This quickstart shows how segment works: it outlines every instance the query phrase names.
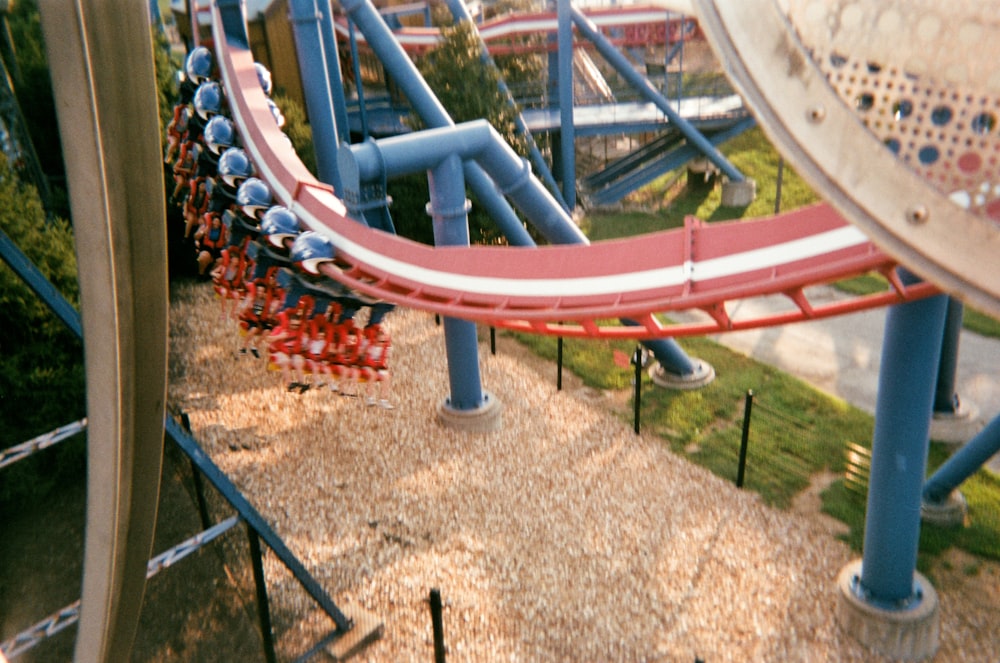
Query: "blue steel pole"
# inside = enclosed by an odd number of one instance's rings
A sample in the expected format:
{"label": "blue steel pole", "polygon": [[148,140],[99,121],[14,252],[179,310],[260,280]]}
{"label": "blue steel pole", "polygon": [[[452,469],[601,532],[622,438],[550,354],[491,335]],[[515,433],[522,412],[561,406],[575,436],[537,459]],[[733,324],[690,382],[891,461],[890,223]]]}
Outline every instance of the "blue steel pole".
{"label": "blue steel pole", "polygon": [[[894,306],[888,311],[884,337],[876,407],[859,596],[870,603],[891,609],[907,607],[914,598],[914,580],[920,525],[920,504],[926,468],[933,395],[947,305],[947,295],[939,295],[923,300]],[[900,275],[906,283],[918,282],[916,277],[900,269]]]}
{"label": "blue steel pole", "polygon": [[732,181],[745,181],[745,176],[731,164],[711,142],[677,112],[671,106],[670,102],[643,76],[634,70],[626,58],[606,39],[586,16],[576,8],[571,8],[574,23],[581,34],[595,45],[599,52],[628,83],[666,115],[670,122]]}
{"label": "blue steel pole", "polygon": [[339,140],[350,142],[350,129],[340,61],[336,35],[334,28],[331,6],[327,0],[322,0],[317,3],[321,17],[320,22],[320,28],[324,51],[326,66],[333,104],[335,123]]}
{"label": "blue steel pole", "polygon": [[[428,171],[431,201],[428,210],[432,216],[435,244],[441,246],[468,246],[470,242],[467,218],[469,204],[465,194],[465,186],[461,159],[456,155],[451,155]],[[453,409],[461,411],[473,410],[482,406],[484,401],[478,359],[478,342],[475,323],[445,316],[444,327],[451,397],[449,404]]]}
{"label": "blue steel pole", "polygon": [[950,414],[956,413],[959,407],[959,398],[955,390],[960,334],[962,327],[964,307],[961,301],[953,297],[949,297],[939,366],[936,385],[933,413]]}
{"label": "blue steel pole", "polygon": [[558,83],[560,120],[561,174],[563,195],[569,210],[575,209],[576,197],[575,130],[574,121],[573,78],[573,36],[570,0],[557,0],[558,72]]}
{"label": "blue steel pole", "polygon": [[316,0],[289,0],[289,15],[293,28],[298,58],[317,160],[318,179],[332,185],[338,197],[342,197],[342,186],[337,166],[338,135],[333,113],[333,105],[320,26],[321,15],[318,9]]}
{"label": "blue steel pole", "polygon": [[349,38],[356,91],[358,99],[361,126],[362,140],[366,140],[369,136],[369,131],[367,121],[367,113],[362,76],[359,59],[356,34],[353,20],[348,19]]}
{"label": "blue steel pole", "polygon": [[950,457],[925,483],[923,491],[923,498],[926,503],[939,504],[946,501],[951,492],[977,471],[995,454],[1000,450],[1000,415],[991,421],[985,428]]}

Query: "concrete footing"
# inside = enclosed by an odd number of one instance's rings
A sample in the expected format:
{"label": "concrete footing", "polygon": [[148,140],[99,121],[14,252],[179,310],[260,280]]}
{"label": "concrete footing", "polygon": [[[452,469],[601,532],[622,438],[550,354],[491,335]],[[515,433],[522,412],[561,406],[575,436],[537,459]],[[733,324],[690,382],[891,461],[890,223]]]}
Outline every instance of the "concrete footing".
{"label": "concrete footing", "polygon": [[968,511],[967,500],[961,492],[953,490],[945,501],[941,503],[922,501],[921,506],[921,518],[923,522],[945,527],[958,527],[964,525]]}
{"label": "concrete footing", "polygon": [[678,390],[691,390],[700,388],[712,382],[715,377],[715,372],[713,367],[705,361],[695,358],[690,358],[696,368],[691,374],[679,375],[667,372],[659,363],[655,363],[649,368],[648,373],[653,382],[660,387]]}
{"label": "concrete footing", "polygon": [[467,432],[475,432],[479,433],[496,431],[502,427],[502,403],[489,392],[484,392],[482,406],[472,410],[459,410],[450,406],[450,399],[446,399],[438,407],[438,419],[444,426]]}
{"label": "concrete footing", "polygon": [[933,587],[922,574],[915,572],[915,585],[918,595],[909,607],[897,609],[877,607],[860,596],[858,591],[861,573],[861,559],[849,563],[839,573],[837,581],[838,598],[836,612],[837,621],[843,631],[878,653],[895,660],[920,661],[933,657],[939,647],[940,627],[939,598]]}
{"label": "concrete footing", "polygon": [[754,180],[748,179],[741,181],[726,181],[722,183],[721,201],[721,205],[733,207],[745,207],[751,204],[755,200],[756,194],[756,184]]}
{"label": "concrete footing", "polygon": [[954,413],[935,412],[930,423],[930,435],[931,439],[950,444],[961,445],[969,440],[979,433],[984,426],[978,417],[979,411],[975,404],[962,402]]}

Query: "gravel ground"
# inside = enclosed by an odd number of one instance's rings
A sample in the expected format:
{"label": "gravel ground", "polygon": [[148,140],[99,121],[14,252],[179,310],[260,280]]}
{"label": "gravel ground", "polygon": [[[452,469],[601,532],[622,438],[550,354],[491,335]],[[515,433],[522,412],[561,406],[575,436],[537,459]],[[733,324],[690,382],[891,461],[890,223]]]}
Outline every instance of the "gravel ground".
{"label": "gravel ground", "polygon": [[[434,657],[427,594],[438,587],[444,601],[444,632],[450,661],[836,661],[880,661],[834,624],[837,573],[855,555],[831,534],[827,523],[806,513],[775,511],[750,494],[669,452],[651,435],[638,436],[603,404],[607,396],[575,385],[556,391],[553,366],[515,352],[481,353],[482,384],[503,403],[503,427],[496,433],[468,434],[441,427],[434,413],[448,391],[443,334],[430,314],[399,310],[389,316],[394,345],[394,410],[386,411],[321,389],[292,395],[262,360],[234,358],[239,339],[234,321],[220,320],[219,306],[206,285],[178,287],[171,313],[171,406],[185,410],[204,449],[251,500],[346,613],[359,606],[384,621],[384,635],[356,658],[363,661],[429,661]],[[1000,579],[992,565],[941,586],[942,639],[937,661],[997,661],[1000,635],[995,627]],[[282,652],[301,651],[317,640],[316,611],[271,556],[265,559]]]}

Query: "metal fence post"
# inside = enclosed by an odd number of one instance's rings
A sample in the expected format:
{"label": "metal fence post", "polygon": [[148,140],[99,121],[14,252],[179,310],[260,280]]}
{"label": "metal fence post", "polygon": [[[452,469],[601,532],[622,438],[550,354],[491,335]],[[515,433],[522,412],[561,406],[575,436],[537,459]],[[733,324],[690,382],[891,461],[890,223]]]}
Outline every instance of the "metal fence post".
{"label": "metal fence post", "polygon": [[633,355],[632,361],[634,368],[634,431],[637,436],[640,432],[641,391],[642,365],[642,347],[637,345]]}
{"label": "metal fence post", "polygon": [[744,483],[746,459],[747,454],[751,419],[753,400],[753,392],[751,388],[746,393],[742,433],[741,445],[739,454],[738,471],[736,482],[737,487],[742,488]]}
{"label": "metal fence post", "polygon": [[262,642],[266,663],[277,663],[277,658],[275,650],[269,607],[269,603],[263,566],[260,542],[256,532],[248,523],[247,528],[256,593],[257,604],[262,636]]}
{"label": "metal fence post", "polygon": [[559,336],[557,339],[557,390],[561,391],[562,387],[563,356],[563,337]]}
{"label": "metal fence post", "polygon": [[444,663],[445,659],[446,649],[444,643],[441,592],[435,588],[430,589],[430,608],[432,620],[434,651],[434,657],[435,663]]}

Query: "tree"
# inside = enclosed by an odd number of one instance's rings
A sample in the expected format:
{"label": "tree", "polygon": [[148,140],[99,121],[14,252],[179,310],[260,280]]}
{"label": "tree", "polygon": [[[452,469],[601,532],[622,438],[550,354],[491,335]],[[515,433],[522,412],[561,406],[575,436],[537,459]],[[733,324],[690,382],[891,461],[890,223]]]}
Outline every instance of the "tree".
{"label": "tree", "polygon": [[[17,444],[85,416],[85,386],[82,343],[4,262],[0,262],[0,344],[0,427],[5,439]],[[79,295],[73,236],[69,223],[60,217],[47,219],[35,187],[21,183],[5,158],[0,155],[0,227],[71,304],[78,305]],[[6,468],[0,476],[0,505],[9,504],[26,496],[40,496],[70,475],[79,476],[84,467],[85,446],[66,442]]]}
{"label": "tree", "polygon": [[[516,116],[519,110],[510,104],[500,85],[504,72],[488,63],[475,27],[469,21],[462,21],[454,25],[442,28],[442,43],[423,57],[416,65],[430,87],[456,123],[485,118],[509,144],[522,156],[527,153],[526,141],[516,130]],[[477,206],[473,206],[469,216],[471,242],[485,244],[501,244],[506,241],[493,220]]]}

